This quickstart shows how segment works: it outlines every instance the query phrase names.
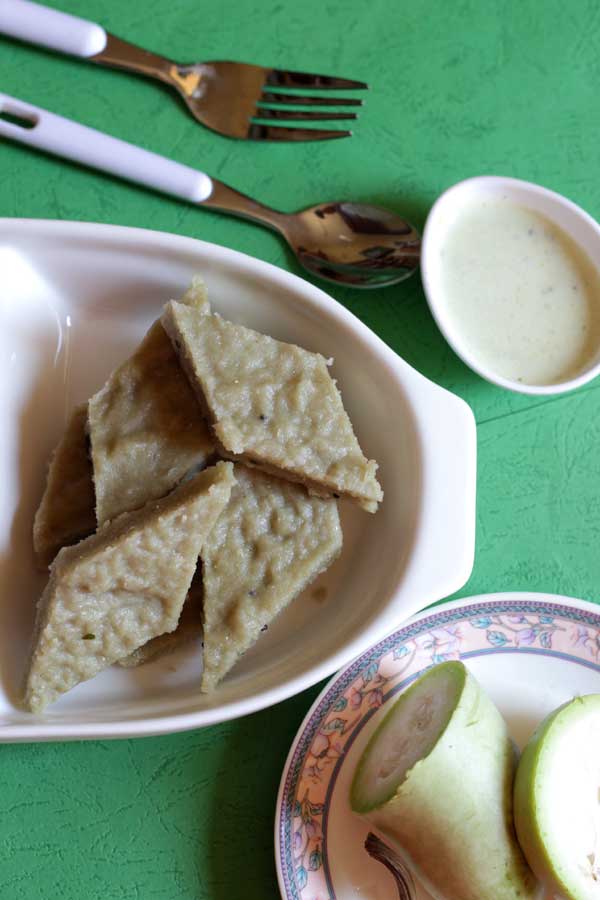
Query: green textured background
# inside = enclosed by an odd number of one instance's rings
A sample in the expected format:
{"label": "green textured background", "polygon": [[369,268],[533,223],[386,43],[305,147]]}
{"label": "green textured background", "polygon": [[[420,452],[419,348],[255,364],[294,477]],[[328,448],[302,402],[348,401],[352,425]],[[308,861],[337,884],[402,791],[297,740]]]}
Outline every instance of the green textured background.
{"label": "green textured background", "polygon": [[[0,39],[0,90],[203,169],[266,202],[290,210],[323,200],[345,198],[385,203],[422,225],[431,202],[448,185],[470,175],[492,173],[531,179],[568,195],[592,214],[600,217],[600,107],[600,7],[591,0],[516,0],[512,2],[425,0],[279,0],[270,4],[251,0],[63,0],[61,8],[97,20],[115,33],[179,59],[231,58],[334,73],[370,81],[371,92],[352,139],[327,144],[261,145],[229,141],[196,126],[161,88],[127,75],[99,69]],[[273,709],[228,724],[182,735],[134,741],[0,747],[0,900],[151,900],[259,900],[277,895],[272,854],[272,824],[276,788],[289,745],[317,687]],[[438,334],[417,278],[396,288],[367,294],[330,290],[415,367],[468,400],[476,413],[479,437],[477,556],[473,575],[459,595],[502,590],[543,590],[600,599],[599,420],[597,382],[568,397],[541,399],[514,396],[486,384],[462,365]],[[294,262],[275,235],[249,224],[195,209],[0,142],[0,215],[89,220],[165,230],[218,242],[296,271]]]}

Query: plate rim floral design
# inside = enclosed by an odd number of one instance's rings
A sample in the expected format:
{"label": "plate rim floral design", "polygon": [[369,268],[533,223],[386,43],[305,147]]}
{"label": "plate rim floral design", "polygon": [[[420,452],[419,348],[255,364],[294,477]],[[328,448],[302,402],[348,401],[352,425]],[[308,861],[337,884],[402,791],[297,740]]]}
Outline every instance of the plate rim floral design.
{"label": "plate rim floral design", "polygon": [[[600,671],[600,604],[560,595],[540,592],[503,592],[471,596],[429,607],[410,619],[350,663],[329,681],[309,709],[293,741],[284,766],[277,798],[275,822],[275,859],[280,892],[283,900],[311,900],[316,896],[335,900],[326,853],[327,823],[331,796],[345,754],[362,728],[382,705],[402,690],[427,667],[449,658],[470,658],[487,654],[524,652],[564,659]],[[445,632],[441,643],[436,636],[428,643],[428,663],[408,673],[417,652],[417,640],[436,632]],[[459,622],[472,629],[473,649],[460,652]],[[306,786],[308,780],[325,786],[325,795],[316,803]],[[555,636],[559,644],[571,639],[571,653],[552,645]],[[561,620],[572,625],[578,631],[569,635]],[[396,671],[388,674],[392,658]],[[595,639],[585,626],[596,629]],[[355,715],[344,719],[344,713],[353,711]]]}

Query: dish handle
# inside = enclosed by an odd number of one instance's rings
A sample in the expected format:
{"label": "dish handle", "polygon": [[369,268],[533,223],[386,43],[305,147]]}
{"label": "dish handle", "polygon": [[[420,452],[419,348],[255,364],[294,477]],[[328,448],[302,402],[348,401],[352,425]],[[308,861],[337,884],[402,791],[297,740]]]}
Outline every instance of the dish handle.
{"label": "dish handle", "polygon": [[428,605],[444,598],[461,588],[468,580],[473,569],[475,548],[477,439],[475,418],[469,405],[456,395],[418,375],[412,392],[416,434],[421,462],[420,483],[421,501],[418,508],[414,542],[403,585],[403,617],[414,614]]}

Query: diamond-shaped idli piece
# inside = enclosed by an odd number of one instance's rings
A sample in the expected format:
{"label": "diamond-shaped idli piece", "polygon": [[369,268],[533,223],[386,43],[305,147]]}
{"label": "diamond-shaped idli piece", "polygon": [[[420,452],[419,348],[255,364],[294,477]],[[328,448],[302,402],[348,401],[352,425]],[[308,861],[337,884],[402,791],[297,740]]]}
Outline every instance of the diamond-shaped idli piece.
{"label": "diamond-shaped idli piece", "polygon": [[203,595],[201,570],[198,566],[184,603],[177,627],[174,631],[165,633],[154,638],[134,651],[123,659],[118,661],[119,666],[127,668],[136,667],[163,657],[194,641],[200,642],[203,634]]}
{"label": "diamond-shaped idli piece", "polygon": [[86,433],[87,406],[83,404],[74,410],[61,440],[54,451],[49,464],[46,487],[34,520],[33,539],[36,560],[40,568],[46,568],[61,548],[77,542],[95,531],[96,523],[94,508],[95,501],[91,462],[89,458]]}
{"label": "diamond-shaped idli piece", "polygon": [[41,710],[79,683],[88,679],[157,636],[175,630],[195,570],[200,549],[229,498],[234,481],[232,464],[220,463],[185,482],[168,496],[132,513],[126,513],[79,544],[61,550],[52,565],[49,582],[39,602],[32,655],[26,681],[25,705],[34,712]]}
{"label": "diamond-shaped idli piece", "polygon": [[236,481],[229,500],[202,548],[204,600],[204,664],[202,691],[211,691],[246,650],[250,648],[274,618],[321,572],[325,570],[342,550],[342,534],[336,500],[310,496],[303,487],[236,463],[234,472]]}
{"label": "diamond-shaped idli piece", "polygon": [[[214,453],[214,445],[202,416],[195,396],[180,366],[172,345],[158,320],[151,328],[134,354],[113,372],[106,384],[88,403],[88,422],[95,489],[97,523],[101,526],[123,512],[134,510],[168,493],[190,469],[203,468]],[[209,308],[202,283],[196,281],[183,299],[182,306],[199,311]]]}
{"label": "diamond-shaped idli piece", "polygon": [[322,496],[347,494],[373,513],[384,495],[376,479],[377,462],[366,460],[359,445],[335,382],[331,377],[324,357],[225,320],[173,301],[166,306],[161,321],[170,337],[210,423],[223,455],[261,468],[305,485],[311,493]]}

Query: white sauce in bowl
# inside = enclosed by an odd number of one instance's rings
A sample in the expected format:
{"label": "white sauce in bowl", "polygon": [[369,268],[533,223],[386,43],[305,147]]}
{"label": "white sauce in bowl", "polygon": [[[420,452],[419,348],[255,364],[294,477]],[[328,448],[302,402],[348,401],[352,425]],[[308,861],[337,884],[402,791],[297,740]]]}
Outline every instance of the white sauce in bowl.
{"label": "white sauce in bowl", "polygon": [[576,376],[596,361],[600,344],[600,274],[587,255],[563,230],[541,214],[518,204],[506,197],[486,195],[472,198],[459,210],[440,247],[440,286],[449,326],[457,334],[475,362],[505,378],[528,385],[551,385]]}

